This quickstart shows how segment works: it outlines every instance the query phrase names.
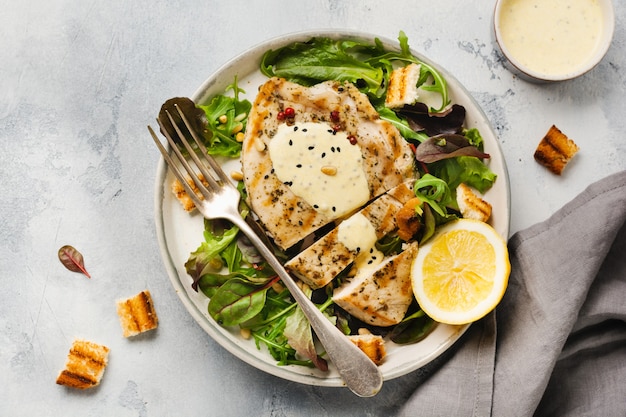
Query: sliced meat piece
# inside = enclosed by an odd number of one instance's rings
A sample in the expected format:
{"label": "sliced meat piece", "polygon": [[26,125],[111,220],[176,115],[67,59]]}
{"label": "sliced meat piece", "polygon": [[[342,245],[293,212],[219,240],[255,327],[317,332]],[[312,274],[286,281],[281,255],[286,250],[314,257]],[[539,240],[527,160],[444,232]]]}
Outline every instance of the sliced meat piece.
{"label": "sliced meat piece", "polygon": [[[393,125],[381,119],[367,98],[353,84],[328,81],[309,88],[278,78],[270,78],[260,89],[248,118],[241,159],[245,185],[248,193],[248,203],[268,233],[282,249],[289,248],[319,228],[336,219],[319,211],[292,191],[289,185],[281,182],[274,172],[269,150],[269,144],[281,123],[324,123],[354,138],[363,156],[362,167],[367,179],[371,200],[413,176],[413,157],[410,147]],[[294,116],[286,119],[276,116],[286,108],[294,109]]]}
{"label": "sliced meat piece", "polygon": [[[338,226],[286,263],[285,267],[300,279],[314,289],[323,287],[331,281],[354,261],[360,250],[349,248],[339,240],[339,226]],[[380,197],[355,214],[363,215],[371,224],[376,234],[376,239],[380,239],[397,228],[395,214],[408,200],[414,196],[410,188],[413,180],[396,187]]]}
{"label": "sliced meat piece", "polygon": [[350,314],[366,323],[377,326],[390,326],[399,323],[404,317],[413,298],[413,294],[410,273],[412,263],[418,251],[418,244],[414,241],[400,254],[387,258],[373,270],[368,268],[357,272],[355,276],[334,291],[333,301]]}

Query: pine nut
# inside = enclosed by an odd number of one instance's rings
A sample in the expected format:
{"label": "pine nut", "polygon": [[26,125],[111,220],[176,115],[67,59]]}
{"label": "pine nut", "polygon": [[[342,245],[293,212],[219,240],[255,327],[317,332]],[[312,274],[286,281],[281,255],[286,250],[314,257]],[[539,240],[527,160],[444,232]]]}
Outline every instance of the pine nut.
{"label": "pine nut", "polygon": [[266,148],[266,146],[264,142],[262,140],[258,139],[257,139],[254,144],[255,148],[258,152],[264,152]]}
{"label": "pine nut", "polygon": [[337,171],[337,168],[333,166],[323,166],[320,171],[326,175],[332,176],[336,175]]}

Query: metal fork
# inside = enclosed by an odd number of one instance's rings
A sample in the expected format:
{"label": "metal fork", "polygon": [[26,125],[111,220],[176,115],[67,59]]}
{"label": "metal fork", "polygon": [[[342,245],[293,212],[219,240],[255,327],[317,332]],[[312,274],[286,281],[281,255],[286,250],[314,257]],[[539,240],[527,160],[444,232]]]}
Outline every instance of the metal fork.
{"label": "metal fork", "polygon": [[[171,114],[167,112],[168,117],[174,127],[177,136],[188,151],[190,158],[204,177],[209,186],[205,186],[173,140],[172,133],[165,129],[161,121],[157,119],[173,153],[168,152],[150,126],[148,128],[169,167],[183,185],[199,211],[208,219],[222,218],[228,220],[234,224],[246,235],[284,283],[306,316],[329,357],[348,388],[358,396],[369,397],[376,395],[382,387],[383,379],[379,368],[335,326],[331,323],[301,290],[272,252],[239,213],[240,194],[218,164],[208,153],[202,141],[182,110],[176,105],[177,110],[187,129],[191,134],[201,154],[212,170],[212,174],[193,148],[173,119]],[[194,182],[204,199],[199,198],[186,181],[175,160],[177,160]]]}

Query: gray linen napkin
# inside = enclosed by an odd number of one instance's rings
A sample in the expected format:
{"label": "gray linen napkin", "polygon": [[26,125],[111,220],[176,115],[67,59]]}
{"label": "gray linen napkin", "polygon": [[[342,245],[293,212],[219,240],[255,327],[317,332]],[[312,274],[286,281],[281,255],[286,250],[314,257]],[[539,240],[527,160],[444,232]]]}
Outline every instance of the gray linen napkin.
{"label": "gray linen napkin", "polygon": [[473,325],[448,355],[432,365],[426,372],[429,376],[415,391],[400,411],[402,416],[626,416],[626,170],[593,184],[547,220],[515,234],[508,240],[512,268],[508,290],[496,311]]}

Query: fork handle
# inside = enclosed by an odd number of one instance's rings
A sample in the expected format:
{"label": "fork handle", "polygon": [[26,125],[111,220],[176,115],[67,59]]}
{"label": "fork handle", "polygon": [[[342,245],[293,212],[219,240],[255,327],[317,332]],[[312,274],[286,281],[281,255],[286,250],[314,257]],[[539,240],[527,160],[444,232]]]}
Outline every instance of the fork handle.
{"label": "fork handle", "polygon": [[233,216],[230,220],[245,234],[281,279],[292,295],[307,318],[329,357],[348,388],[357,395],[363,397],[370,397],[376,395],[381,389],[383,382],[383,378],[378,366],[342,333],[337,327],[332,324],[303,292],[271,251],[243,218],[239,216]]}

